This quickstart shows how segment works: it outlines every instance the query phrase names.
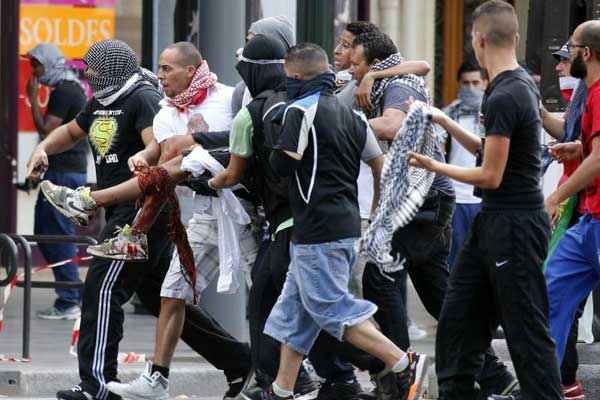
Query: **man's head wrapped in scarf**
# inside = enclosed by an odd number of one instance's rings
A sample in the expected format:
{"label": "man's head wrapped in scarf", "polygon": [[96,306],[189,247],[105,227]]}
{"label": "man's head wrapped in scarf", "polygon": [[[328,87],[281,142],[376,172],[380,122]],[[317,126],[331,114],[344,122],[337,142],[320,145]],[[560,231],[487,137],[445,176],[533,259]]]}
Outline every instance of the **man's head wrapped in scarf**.
{"label": "man's head wrapped in scarf", "polygon": [[97,42],[90,47],[83,59],[87,66],[85,75],[88,80],[94,96],[102,105],[107,106],[122,96],[131,92],[140,84],[151,84],[158,88],[158,80],[153,73],[140,67],[135,52],[124,41],[110,39]]}
{"label": "man's head wrapped in scarf", "polygon": [[39,44],[29,51],[27,56],[36,60],[44,66],[44,73],[39,78],[39,82],[47,86],[56,87],[60,82],[65,80],[80,83],[80,82],[76,74],[65,65],[65,58],[58,48],[54,44],[48,43]]}

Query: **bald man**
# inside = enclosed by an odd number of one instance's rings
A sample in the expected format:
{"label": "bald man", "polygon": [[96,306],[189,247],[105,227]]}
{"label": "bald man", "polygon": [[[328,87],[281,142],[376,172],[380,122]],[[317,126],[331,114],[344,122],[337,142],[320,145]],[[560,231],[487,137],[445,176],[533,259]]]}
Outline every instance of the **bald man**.
{"label": "bald man", "polygon": [[546,273],[550,307],[550,324],[551,334],[556,342],[556,350],[559,361],[563,360],[569,329],[574,319],[578,304],[585,300],[599,282],[600,264],[598,248],[600,248],[600,59],[600,21],[588,21],[577,27],[569,44],[571,63],[571,75],[584,80],[588,88],[588,95],[582,118],[581,141],[557,145],[551,149],[551,153],[563,160],[578,159],[583,161],[567,181],[547,198],[546,209],[554,221],[559,214],[559,205],[565,200],[581,191],[585,197],[585,211],[578,223],[567,231],[554,251],[548,262]]}
{"label": "bald man", "polygon": [[472,45],[479,64],[488,71],[490,82],[483,101],[485,141],[473,134],[465,135],[466,131],[441,112],[433,111],[434,119],[471,152],[479,153],[483,150],[482,166],[467,168],[443,163],[414,153],[412,163],[482,189],[482,210],[476,218],[452,272],[438,325],[436,347],[436,362],[441,400],[477,399],[475,379],[482,366],[484,352],[491,342],[493,332],[500,322],[506,334],[507,342],[522,392],[490,396],[489,400],[558,400],[563,398],[554,346],[548,330],[548,301],[542,268],[547,251],[550,228],[547,214],[543,211],[543,195],[541,191],[541,121],[539,113],[539,94],[535,84],[517,62],[518,23],[515,9],[505,1],[491,0],[478,7],[473,16]]}

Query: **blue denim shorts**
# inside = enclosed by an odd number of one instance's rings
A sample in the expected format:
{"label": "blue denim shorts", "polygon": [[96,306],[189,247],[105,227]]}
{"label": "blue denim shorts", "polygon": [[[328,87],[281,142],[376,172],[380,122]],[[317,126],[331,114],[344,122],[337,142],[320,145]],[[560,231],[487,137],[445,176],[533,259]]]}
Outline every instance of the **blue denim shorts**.
{"label": "blue denim shorts", "polygon": [[354,248],[356,237],[337,241],[315,244],[290,244],[291,263],[282,292],[266,323],[264,333],[304,355],[308,354],[322,328],[342,342],[346,327],[356,325],[368,319],[378,310],[372,302],[355,298],[348,290],[349,278],[358,258]]}

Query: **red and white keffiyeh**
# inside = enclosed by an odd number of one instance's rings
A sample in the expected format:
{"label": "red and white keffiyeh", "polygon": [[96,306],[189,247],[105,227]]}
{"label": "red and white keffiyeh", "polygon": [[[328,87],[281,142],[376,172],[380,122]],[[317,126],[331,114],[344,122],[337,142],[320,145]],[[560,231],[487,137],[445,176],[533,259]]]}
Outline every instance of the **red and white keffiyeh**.
{"label": "red and white keffiyeh", "polygon": [[204,59],[202,63],[197,69],[188,88],[181,93],[172,98],[169,98],[168,101],[171,106],[175,107],[181,111],[185,111],[190,105],[197,105],[203,102],[207,95],[208,89],[214,86],[217,82],[217,76],[210,71],[208,64]]}

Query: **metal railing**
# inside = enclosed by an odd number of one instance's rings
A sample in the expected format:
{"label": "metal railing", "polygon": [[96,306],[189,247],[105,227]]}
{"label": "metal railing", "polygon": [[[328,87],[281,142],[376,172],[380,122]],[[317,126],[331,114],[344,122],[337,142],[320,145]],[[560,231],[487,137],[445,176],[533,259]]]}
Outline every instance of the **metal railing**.
{"label": "metal railing", "polygon": [[[87,236],[41,235],[0,234],[0,264],[5,266],[7,273],[6,278],[0,280],[0,287],[13,284],[24,289],[22,333],[22,359],[30,359],[31,304],[31,292],[33,288],[55,289],[58,288],[83,288],[83,282],[49,281],[32,281],[32,274],[33,266],[31,245],[44,244],[66,244],[89,245],[97,244],[96,240]],[[18,279],[18,267],[19,255],[22,255],[23,265],[23,279]]]}

